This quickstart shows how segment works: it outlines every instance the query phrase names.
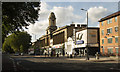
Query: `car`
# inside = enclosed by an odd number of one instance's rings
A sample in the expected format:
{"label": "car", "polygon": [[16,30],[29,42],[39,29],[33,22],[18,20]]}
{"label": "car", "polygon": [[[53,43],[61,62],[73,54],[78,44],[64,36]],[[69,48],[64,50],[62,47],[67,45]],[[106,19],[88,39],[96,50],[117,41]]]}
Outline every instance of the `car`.
{"label": "car", "polygon": [[13,55],[18,56],[19,56],[19,53],[16,53]]}

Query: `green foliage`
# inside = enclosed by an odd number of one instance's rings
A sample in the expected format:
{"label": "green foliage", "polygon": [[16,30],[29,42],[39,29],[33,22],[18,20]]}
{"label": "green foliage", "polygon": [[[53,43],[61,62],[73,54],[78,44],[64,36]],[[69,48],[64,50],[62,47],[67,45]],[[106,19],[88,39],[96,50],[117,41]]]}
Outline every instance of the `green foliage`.
{"label": "green foliage", "polygon": [[24,48],[22,44],[20,47],[20,52],[23,53],[24,52]]}
{"label": "green foliage", "polygon": [[15,52],[19,52],[22,51],[20,52],[27,51],[28,47],[29,48],[31,41],[31,36],[26,32],[17,32],[16,34],[14,33],[10,35],[6,38],[4,44],[6,42]]}
{"label": "green foliage", "polygon": [[13,53],[13,50],[9,44],[5,41],[3,44],[2,51],[2,52],[6,52]]}
{"label": "green foliage", "polygon": [[31,25],[29,24],[34,24],[37,19],[38,21],[38,15],[39,15],[38,13],[40,9],[40,2],[3,2],[2,5],[2,39],[3,41],[1,42],[4,42],[4,40],[7,36],[9,33],[13,33],[20,30],[23,30],[23,27],[27,29],[27,26]]}

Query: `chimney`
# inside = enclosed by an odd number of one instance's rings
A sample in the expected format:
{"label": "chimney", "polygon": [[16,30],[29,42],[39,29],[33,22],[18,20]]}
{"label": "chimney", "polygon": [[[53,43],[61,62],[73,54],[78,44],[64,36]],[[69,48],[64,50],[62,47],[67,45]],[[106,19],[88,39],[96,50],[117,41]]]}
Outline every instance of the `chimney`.
{"label": "chimney", "polygon": [[75,28],[75,24],[71,24],[70,26],[74,26]]}
{"label": "chimney", "polygon": [[80,27],[80,24],[77,24],[77,27]]}

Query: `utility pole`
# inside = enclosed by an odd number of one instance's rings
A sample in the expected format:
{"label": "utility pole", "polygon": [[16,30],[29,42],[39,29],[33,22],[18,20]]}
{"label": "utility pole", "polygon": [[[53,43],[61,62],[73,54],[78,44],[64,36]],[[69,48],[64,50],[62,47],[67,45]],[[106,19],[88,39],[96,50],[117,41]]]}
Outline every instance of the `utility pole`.
{"label": "utility pole", "polygon": [[86,60],[89,60],[88,48],[88,11],[84,9],[80,9],[87,12],[87,40],[86,51],[87,51]]}

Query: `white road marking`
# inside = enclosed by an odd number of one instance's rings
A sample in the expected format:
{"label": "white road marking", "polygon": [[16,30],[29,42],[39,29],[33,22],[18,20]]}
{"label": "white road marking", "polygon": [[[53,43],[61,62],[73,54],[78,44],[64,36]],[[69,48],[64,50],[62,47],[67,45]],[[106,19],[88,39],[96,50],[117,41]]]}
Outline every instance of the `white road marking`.
{"label": "white road marking", "polygon": [[14,59],[13,58],[9,58],[11,59],[13,63],[14,71],[17,71]]}

